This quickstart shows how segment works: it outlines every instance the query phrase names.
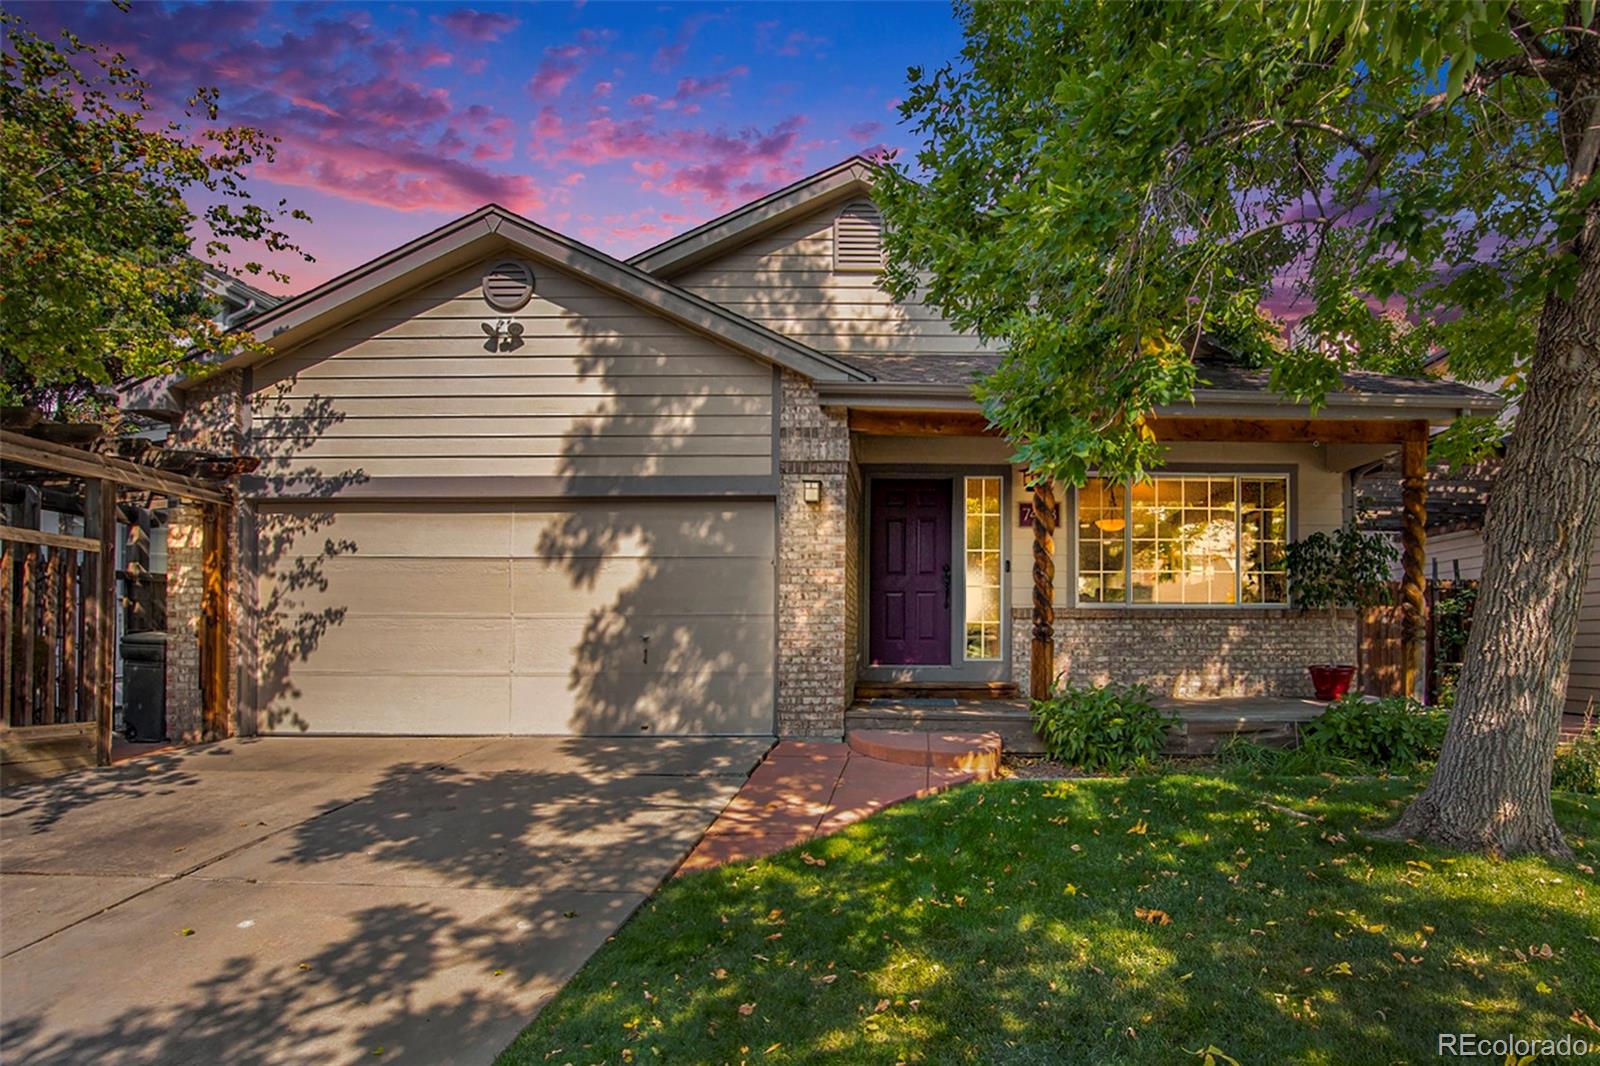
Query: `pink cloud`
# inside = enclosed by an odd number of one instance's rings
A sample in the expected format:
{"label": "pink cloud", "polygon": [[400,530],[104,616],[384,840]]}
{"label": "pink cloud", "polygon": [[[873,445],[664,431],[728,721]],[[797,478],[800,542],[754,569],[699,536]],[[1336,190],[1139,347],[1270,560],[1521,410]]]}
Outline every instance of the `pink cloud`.
{"label": "pink cloud", "polygon": [[876,121],[862,121],[849,126],[847,132],[852,139],[862,143],[869,141],[883,128],[883,123]]}
{"label": "pink cloud", "polygon": [[482,42],[493,42],[519,25],[519,20],[511,16],[495,12],[482,12],[467,8],[453,10],[447,14],[434,16],[432,20],[463,39]]}
{"label": "pink cloud", "polygon": [[723,16],[712,13],[698,13],[683,20],[672,42],[658,48],[652,59],[651,68],[660,73],[668,73],[677,67],[683,60],[695,37],[705,25]]}
{"label": "pink cloud", "polygon": [[559,97],[565,89],[593,58],[603,53],[609,40],[613,35],[611,31],[579,30],[576,41],[545,48],[541,64],[526,85],[527,91],[536,99]]}
{"label": "pink cloud", "polygon": [[818,58],[825,56],[827,47],[832,43],[829,38],[809,34],[803,31],[796,30],[790,32],[776,51],[780,56],[797,57],[806,53],[814,54]]}
{"label": "pink cloud", "polygon": [[600,81],[595,83],[591,90],[591,96],[598,98],[604,98],[609,97],[614,88],[614,84],[610,81]]}
{"label": "pink cloud", "polygon": [[657,128],[648,118],[619,122],[607,117],[588,119],[557,153],[557,157],[588,165],[627,160],[641,176],[652,182],[668,179],[661,189],[681,198],[725,207],[737,199],[799,177],[805,169],[799,134],[806,121],[798,115],[786,118],[766,131],[750,128],[733,133],[722,130]]}

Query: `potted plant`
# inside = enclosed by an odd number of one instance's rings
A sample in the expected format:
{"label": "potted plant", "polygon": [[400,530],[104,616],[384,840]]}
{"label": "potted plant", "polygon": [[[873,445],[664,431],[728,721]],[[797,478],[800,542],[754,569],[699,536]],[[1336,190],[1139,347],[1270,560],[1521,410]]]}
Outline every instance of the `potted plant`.
{"label": "potted plant", "polygon": [[[1351,525],[1330,534],[1319,532],[1287,546],[1286,564],[1293,603],[1305,610],[1326,609],[1331,621],[1340,609],[1361,609],[1392,601],[1391,567],[1399,555],[1393,545],[1379,535],[1364,534]],[[1335,701],[1347,693],[1359,666],[1360,648],[1357,644],[1357,665],[1338,663],[1307,664],[1318,700]]]}

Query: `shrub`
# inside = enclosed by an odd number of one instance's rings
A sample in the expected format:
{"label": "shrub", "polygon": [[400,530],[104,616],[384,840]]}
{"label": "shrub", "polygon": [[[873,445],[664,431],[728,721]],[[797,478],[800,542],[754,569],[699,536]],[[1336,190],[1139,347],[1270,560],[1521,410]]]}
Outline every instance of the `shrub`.
{"label": "shrub", "polygon": [[1298,776],[1329,773],[1338,774],[1354,774],[1367,769],[1351,759],[1335,756],[1319,748],[1306,747],[1288,748],[1266,745],[1241,737],[1230,737],[1217,751],[1216,762],[1227,771],[1255,775],[1268,774]]}
{"label": "shrub", "polygon": [[1056,689],[1049,699],[1033,703],[1033,723],[1051,757],[1084,770],[1116,772],[1146,766],[1160,754],[1167,733],[1177,719],[1153,707],[1148,689],[1142,686],[1077,687],[1067,686]]}
{"label": "shrub", "polygon": [[1374,701],[1352,694],[1329,706],[1325,712],[1302,728],[1303,746],[1334,757],[1353,760],[1368,767],[1393,770],[1408,769],[1437,758],[1448,719],[1442,711],[1430,710],[1406,697],[1392,697]]}
{"label": "shrub", "polygon": [[1561,746],[1556,753],[1552,779],[1552,788],[1600,796],[1600,732],[1595,732],[1592,713],[1585,718],[1585,731],[1570,744]]}

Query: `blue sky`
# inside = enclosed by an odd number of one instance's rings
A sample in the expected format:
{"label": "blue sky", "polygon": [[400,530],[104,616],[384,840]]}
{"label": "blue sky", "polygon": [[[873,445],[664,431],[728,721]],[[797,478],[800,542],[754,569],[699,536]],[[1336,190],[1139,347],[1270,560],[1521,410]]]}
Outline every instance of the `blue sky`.
{"label": "blue sky", "polygon": [[492,200],[617,255],[629,254],[857,152],[913,147],[896,111],[909,65],[933,67],[955,58],[962,40],[950,7],[942,3],[693,4],[628,3],[474,4],[418,3],[374,4],[232,2],[209,4],[136,3],[126,14],[108,3],[23,5],[21,15],[38,32],[64,28],[123,51],[148,80],[163,107],[175,109],[200,83],[219,87],[223,120],[260,126],[281,138],[278,160],[253,174],[255,195],[305,208],[315,221],[295,234],[317,263],[289,265],[292,292],[311,286]]}

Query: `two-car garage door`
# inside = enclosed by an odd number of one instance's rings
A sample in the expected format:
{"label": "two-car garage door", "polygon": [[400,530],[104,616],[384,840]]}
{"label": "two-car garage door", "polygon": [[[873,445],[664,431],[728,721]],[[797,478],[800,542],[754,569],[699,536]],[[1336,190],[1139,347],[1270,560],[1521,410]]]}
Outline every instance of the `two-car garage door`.
{"label": "two-car garage door", "polygon": [[772,501],[613,501],[587,503],[278,504],[258,506],[259,647],[258,727],[265,732],[443,734],[771,734],[774,702],[774,516]]}

